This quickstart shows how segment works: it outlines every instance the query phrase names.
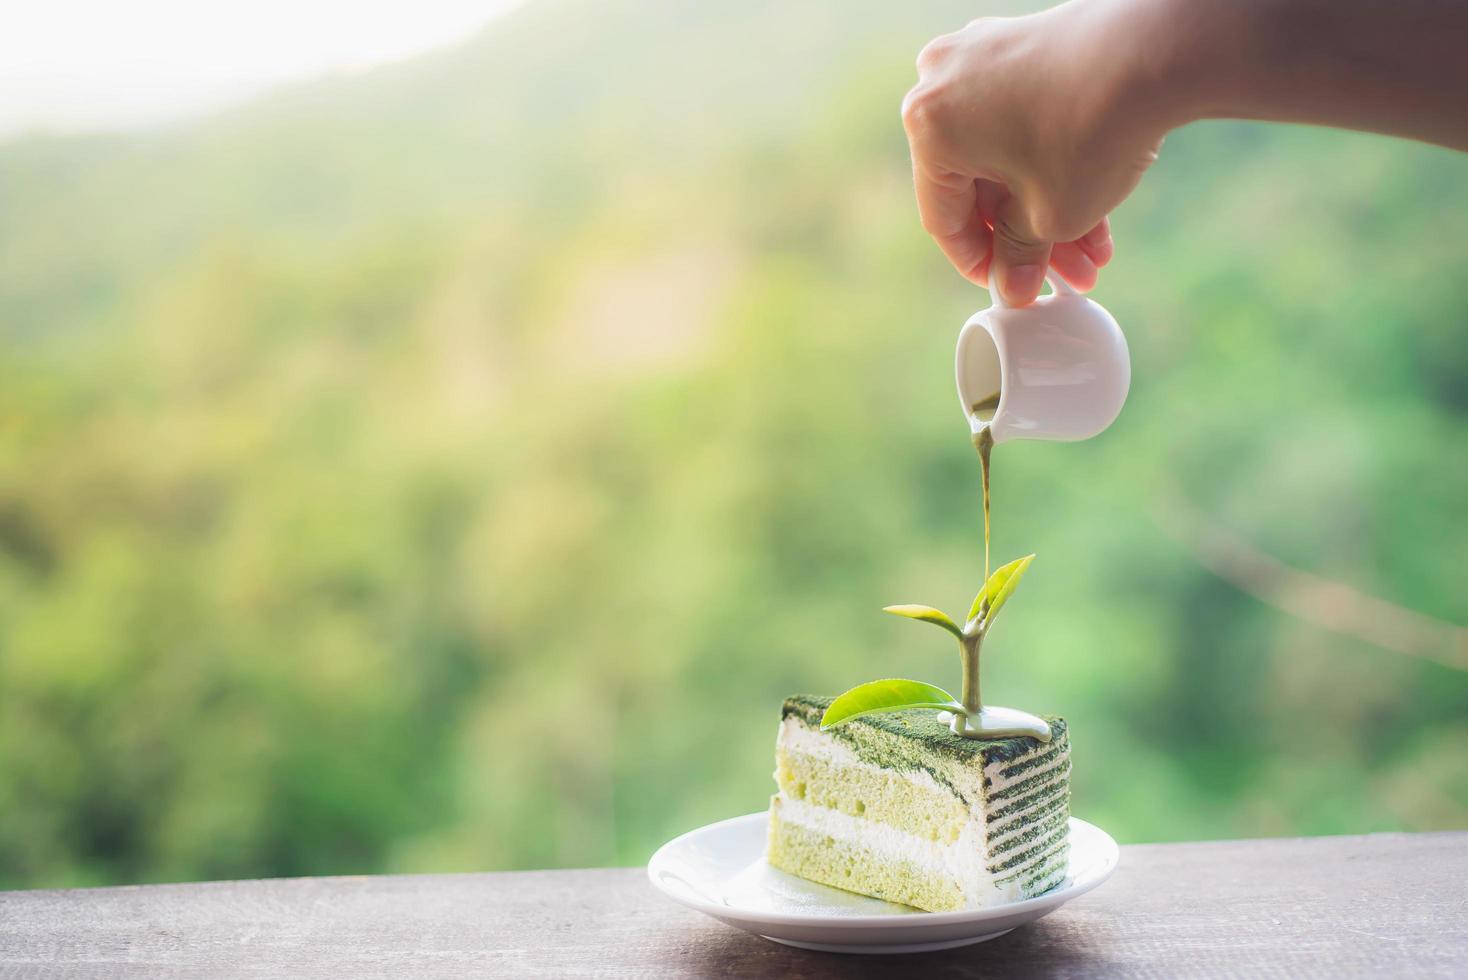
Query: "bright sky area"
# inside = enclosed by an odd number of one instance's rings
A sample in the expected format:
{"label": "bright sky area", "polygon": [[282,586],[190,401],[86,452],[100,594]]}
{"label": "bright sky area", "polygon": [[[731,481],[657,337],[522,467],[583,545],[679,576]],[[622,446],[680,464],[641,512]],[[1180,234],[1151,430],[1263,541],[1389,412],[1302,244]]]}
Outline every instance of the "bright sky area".
{"label": "bright sky area", "polygon": [[0,136],[35,130],[62,132],[123,128],[173,120],[236,102],[279,84],[335,73],[356,71],[458,41],[470,35],[519,0],[412,0],[395,3],[366,0],[46,0],[9,4],[0,26]]}

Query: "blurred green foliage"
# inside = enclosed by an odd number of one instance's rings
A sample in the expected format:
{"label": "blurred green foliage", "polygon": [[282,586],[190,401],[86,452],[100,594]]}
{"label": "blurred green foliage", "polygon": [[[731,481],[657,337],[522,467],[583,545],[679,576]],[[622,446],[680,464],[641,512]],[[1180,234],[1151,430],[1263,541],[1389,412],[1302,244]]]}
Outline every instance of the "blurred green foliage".
{"label": "blurred green foliage", "polygon": [[[11,141],[0,152],[0,883],[8,887],[246,876],[637,863],[670,834],[765,805],[779,699],[899,673],[956,685],[959,663],[878,609],[913,598],[959,607],[982,568],[977,464],[951,386],[955,330],[987,297],[957,279],[916,225],[897,110],[921,42],[978,12],[964,4],[543,2],[516,11],[467,46],[365,75],[308,85],[206,120],[140,134]],[[1089,444],[1008,444],[995,453],[995,563],[1036,550],[1025,601],[987,645],[984,689],[996,702],[1068,715],[1076,738],[1074,811],[1130,841],[1468,826],[1468,675],[1461,669],[1468,534],[1468,157],[1367,136],[1216,122],[1175,133],[1145,184],[1114,218],[1119,254],[1096,293],[1127,329],[1135,361],[1132,400],[1114,428]],[[1222,532],[1298,568],[1431,617],[1448,645],[1438,658],[1405,654],[1286,614],[1205,569],[1196,544]]]}

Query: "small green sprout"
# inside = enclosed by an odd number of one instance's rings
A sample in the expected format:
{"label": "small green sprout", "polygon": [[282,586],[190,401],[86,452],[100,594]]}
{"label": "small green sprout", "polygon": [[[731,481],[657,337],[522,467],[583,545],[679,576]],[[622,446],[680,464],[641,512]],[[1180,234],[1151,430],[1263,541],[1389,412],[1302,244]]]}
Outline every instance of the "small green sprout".
{"label": "small green sprout", "polygon": [[954,635],[959,644],[962,658],[962,698],[958,699],[941,688],[918,681],[903,679],[882,679],[857,686],[837,697],[824,713],[821,724],[823,730],[869,714],[917,708],[938,709],[952,713],[954,733],[977,738],[980,734],[968,721],[977,720],[983,710],[979,682],[979,663],[981,646],[998,613],[1008,601],[1035,556],[1031,554],[1004,565],[993,573],[976,596],[963,627],[937,608],[918,604],[904,604],[885,607],[885,612],[936,625]]}

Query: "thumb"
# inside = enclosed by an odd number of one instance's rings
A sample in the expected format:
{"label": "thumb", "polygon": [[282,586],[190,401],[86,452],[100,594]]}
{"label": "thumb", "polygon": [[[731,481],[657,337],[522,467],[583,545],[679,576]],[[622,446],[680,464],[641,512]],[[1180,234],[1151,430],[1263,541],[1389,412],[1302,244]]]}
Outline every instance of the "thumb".
{"label": "thumb", "polygon": [[1027,305],[1038,297],[1043,284],[1051,253],[1051,243],[1036,235],[1018,199],[1011,195],[1002,202],[996,210],[994,219],[993,266],[991,270],[991,284],[996,285],[1004,302],[1012,306]]}

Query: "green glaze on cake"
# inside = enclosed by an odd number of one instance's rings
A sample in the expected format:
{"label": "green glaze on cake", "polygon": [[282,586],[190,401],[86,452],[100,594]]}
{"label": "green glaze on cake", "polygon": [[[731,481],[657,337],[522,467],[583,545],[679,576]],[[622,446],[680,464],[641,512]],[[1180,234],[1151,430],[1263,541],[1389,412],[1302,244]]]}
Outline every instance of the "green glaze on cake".
{"label": "green glaze on cake", "polygon": [[[948,726],[938,721],[938,715],[931,711],[916,710],[865,716],[843,726],[828,731],[837,737],[850,736],[851,726],[874,728],[917,741],[929,750],[948,756],[971,759],[982,755],[985,765],[998,761],[1009,761],[1031,751],[1039,744],[1038,740],[1022,736],[996,739],[974,739],[955,735]],[[794,695],[785,699],[781,718],[797,715],[813,727],[819,728],[821,716],[835,698],[816,695]],[[1053,741],[1066,731],[1065,719],[1052,716],[1042,716],[1051,728]]]}

